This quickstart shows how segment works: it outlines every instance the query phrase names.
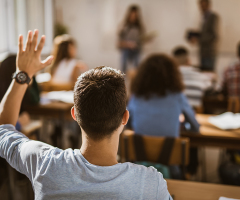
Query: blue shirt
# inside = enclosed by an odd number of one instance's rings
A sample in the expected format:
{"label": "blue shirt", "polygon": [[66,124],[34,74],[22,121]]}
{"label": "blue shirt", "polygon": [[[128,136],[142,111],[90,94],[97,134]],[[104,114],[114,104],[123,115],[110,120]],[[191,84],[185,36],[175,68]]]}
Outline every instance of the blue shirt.
{"label": "blue shirt", "polygon": [[111,166],[97,166],[90,163],[84,158],[79,149],[71,150],[73,149],[62,150],[41,142],[29,140],[26,136],[17,131],[13,125],[0,125],[0,156],[6,159],[9,164],[17,170],[27,176],[30,180],[32,184],[36,200],[58,200],[99,199],[149,199],[170,200],[172,199],[168,192],[166,182],[163,178],[161,173],[158,173],[156,169],[152,167],[146,167],[130,163],[121,163]]}
{"label": "blue shirt", "polygon": [[130,100],[127,108],[130,113],[131,122],[130,122],[133,129],[135,133],[139,134],[155,136],[178,137],[180,132],[179,116],[182,112],[187,120],[188,120],[195,131],[199,131],[199,125],[195,118],[194,113],[187,100],[186,96],[182,93],[168,93],[165,97],[154,96],[150,97],[152,98],[146,99],[143,97],[137,97],[133,95]]}

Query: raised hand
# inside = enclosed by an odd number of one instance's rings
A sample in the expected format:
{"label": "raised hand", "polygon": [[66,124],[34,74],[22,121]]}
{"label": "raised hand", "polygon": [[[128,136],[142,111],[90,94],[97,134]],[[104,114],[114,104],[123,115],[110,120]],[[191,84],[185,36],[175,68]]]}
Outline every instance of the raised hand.
{"label": "raised hand", "polygon": [[33,34],[31,30],[30,32],[29,30],[26,43],[25,48],[23,48],[23,37],[21,34],[19,37],[19,48],[16,61],[17,71],[23,71],[27,73],[30,78],[38,71],[46,67],[52,63],[53,57],[51,56],[47,57],[45,60],[41,61],[41,52],[43,48],[45,41],[45,36],[42,36],[38,45],[37,47],[38,34],[38,30],[35,30]]}

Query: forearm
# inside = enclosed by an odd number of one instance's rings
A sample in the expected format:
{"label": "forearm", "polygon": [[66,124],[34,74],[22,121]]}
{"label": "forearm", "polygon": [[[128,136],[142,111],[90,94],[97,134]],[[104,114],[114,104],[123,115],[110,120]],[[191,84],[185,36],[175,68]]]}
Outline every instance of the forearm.
{"label": "forearm", "polygon": [[19,114],[21,104],[25,93],[28,86],[27,84],[20,84],[13,80],[7,91],[2,100],[0,106],[0,125],[5,124],[11,124],[15,126],[16,125]]}
{"label": "forearm", "polygon": [[[51,64],[53,57],[51,56],[43,61],[41,61],[40,57],[42,49],[44,45],[45,40],[45,36],[42,36],[38,46],[37,47],[38,30],[35,30],[33,36],[31,30],[28,33],[25,50],[23,47],[23,37],[21,34],[19,37],[19,48],[16,63],[17,67],[17,71],[26,73],[29,78],[32,78],[35,73],[43,69],[47,66]],[[0,107],[0,124],[11,124],[15,126],[17,121],[23,97],[25,93],[28,86],[26,83],[22,82],[24,84],[20,84],[13,80],[11,84],[1,102]]]}

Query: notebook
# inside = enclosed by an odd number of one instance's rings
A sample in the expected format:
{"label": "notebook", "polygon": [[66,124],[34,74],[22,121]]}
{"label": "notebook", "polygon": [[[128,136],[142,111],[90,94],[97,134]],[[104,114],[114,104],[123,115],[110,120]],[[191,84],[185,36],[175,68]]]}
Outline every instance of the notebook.
{"label": "notebook", "polygon": [[227,112],[220,115],[212,117],[209,117],[208,121],[212,124],[220,129],[224,130],[233,129],[239,129],[240,127],[240,113],[235,114],[231,112]]}

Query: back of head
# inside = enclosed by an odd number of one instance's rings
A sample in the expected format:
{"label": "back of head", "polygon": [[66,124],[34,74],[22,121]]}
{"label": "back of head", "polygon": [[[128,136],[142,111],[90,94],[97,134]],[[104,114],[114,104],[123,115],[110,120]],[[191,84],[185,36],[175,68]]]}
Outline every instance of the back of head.
{"label": "back of head", "polygon": [[165,96],[169,92],[182,92],[183,88],[182,78],[179,70],[177,66],[173,60],[167,56],[163,54],[155,54],[150,56],[141,64],[139,69],[132,83],[131,88],[132,93],[136,96],[142,97],[149,98],[153,95],[161,96]]}
{"label": "back of head", "polygon": [[188,50],[184,47],[178,47],[173,50],[173,54],[174,58],[178,65],[186,65],[190,64],[188,62]]}
{"label": "back of head", "polygon": [[65,35],[57,36],[54,40],[54,48],[52,53],[54,57],[54,59],[53,63],[51,67],[51,74],[55,74],[54,73],[56,69],[61,60],[66,59],[70,59],[71,57],[71,55],[69,53],[69,45],[75,45],[75,42],[72,37],[66,34]]}
{"label": "back of head", "polygon": [[78,79],[75,85],[74,92],[74,99],[75,115],[78,123],[88,136],[90,138],[94,140],[100,140],[111,135],[121,124],[123,116],[126,110],[126,103],[127,99],[125,83],[123,74],[119,71],[116,70],[109,67],[101,66],[83,73]]}
{"label": "back of head", "polygon": [[210,8],[211,1],[209,0],[199,0],[199,3],[201,11],[204,12],[208,11]]}

